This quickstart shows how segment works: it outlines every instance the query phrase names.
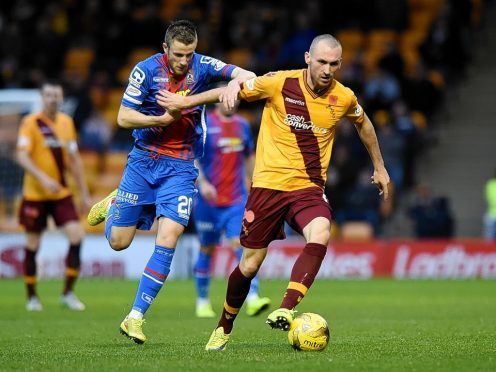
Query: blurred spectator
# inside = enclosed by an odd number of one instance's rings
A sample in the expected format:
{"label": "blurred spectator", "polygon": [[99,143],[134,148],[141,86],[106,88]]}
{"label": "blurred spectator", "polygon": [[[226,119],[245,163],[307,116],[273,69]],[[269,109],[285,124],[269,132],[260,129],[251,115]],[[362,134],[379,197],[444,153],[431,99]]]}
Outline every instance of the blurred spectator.
{"label": "blurred spectator", "polygon": [[416,164],[417,155],[422,152],[426,142],[425,133],[426,128],[416,124],[413,119],[407,105],[402,101],[398,101],[393,105],[392,112],[392,120],[396,129],[402,136],[404,140],[403,161],[403,172],[404,170],[403,187],[408,189],[415,184]]}
{"label": "blurred spectator", "polygon": [[399,192],[403,188],[404,178],[404,171],[403,167],[404,163],[405,143],[405,139],[397,130],[391,122],[388,112],[382,110],[375,113],[374,118],[374,122],[378,128],[377,135],[381,148],[382,155],[392,181],[395,185],[397,191]]}
{"label": "blurred spectator", "polygon": [[404,98],[411,110],[416,110],[422,112],[427,117],[431,116],[439,105],[442,97],[441,92],[433,82],[429,79],[424,65],[420,61],[415,67],[411,75],[407,77],[404,84],[403,95]]}
{"label": "blurred spectator", "polygon": [[420,48],[422,55],[428,66],[442,70],[453,79],[461,77],[470,58],[470,46],[469,31],[472,2],[471,0],[452,0],[445,1],[439,15],[432,24],[427,38]]}
{"label": "blurred spectator", "polygon": [[21,193],[23,171],[15,161],[13,161],[11,154],[13,150],[12,148],[8,154],[2,154],[3,151],[0,150],[0,199],[2,202],[5,215],[11,217],[15,216],[15,202]]}
{"label": "blurred spectator", "polygon": [[396,43],[388,43],[388,48],[386,54],[380,59],[379,63],[379,67],[383,70],[393,75],[397,80],[401,84],[403,84],[404,76],[405,64],[404,60],[399,51],[397,47]]}
{"label": "blurred spectator", "polygon": [[312,41],[318,34],[318,30],[314,28],[312,20],[307,13],[298,13],[294,15],[294,31],[286,40],[283,44],[277,59],[276,65],[281,68],[284,68],[285,66],[292,67],[301,65],[302,57],[307,50]]}
{"label": "blurred spectator", "polygon": [[83,123],[80,138],[80,145],[82,150],[91,150],[101,154],[108,150],[112,136],[111,124],[107,122],[105,118],[100,111],[95,109],[94,109],[87,120]]}
{"label": "blurred spectator", "polygon": [[[398,144],[396,136],[403,138],[402,155],[388,162],[396,169],[403,168],[403,175],[394,177],[402,180],[399,189],[408,188],[415,184],[415,170],[417,154],[424,149],[433,132],[426,124],[442,103],[444,89],[461,75],[470,60],[472,17],[478,2],[471,0],[416,1],[402,0],[349,0],[342,2],[305,1],[303,9],[301,2],[267,2],[259,0],[229,2],[190,0],[186,1],[118,0],[113,1],[83,0],[58,1],[15,0],[1,2],[0,23],[0,88],[11,87],[27,88],[37,86],[48,77],[63,80],[67,88],[63,111],[73,116],[84,146],[104,153],[109,146],[112,151],[128,151],[132,145],[127,130],[117,129],[108,147],[108,126],[99,125],[113,120],[120,104],[114,100],[111,92],[122,90],[131,69],[145,49],[148,56],[161,43],[166,26],[171,20],[179,18],[193,19],[197,24],[200,37],[199,53],[213,55],[259,73],[279,69],[287,69],[300,64],[309,42],[317,33],[345,34],[353,33],[360,37],[352,49],[345,46],[346,54],[337,79],[352,89],[361,99],[367,112],[386,110],[391,116],[380,145],[393,150]],[[340,125],[338,131],[332,165],[334,169],[327,192],[336,211],[345,206],[348,194],[356,181],[359,170],[367,164],[367,152],[348,125]],[[415,15],[437,6],[442,3],[441,11],[432,13],[425,24],[409,24]],[[392,36],[380,42],[379,47],[370,43],[372,34],[384,32]],[[253,118],[261,113],[262,106],[251,105],[248,110]],[[379,70],[375,75],[367,76],[377,65]],[[95,90],[99,91],[101,100],[95,99]],[[349,149],[340,149],[341,144],[349,145]]]}
{"label": "blurred spectator", "polygon": [[342,209],[335,212],[335,220],[338,225],[342,225],[344,222],[351,221],[367,221],[373,228],[375,235],[380,234],[380,217],[379,219],[380,196],[377,187],[371,183],[370,176],[372,173],[371,169],[365,168],[360,171],[357,182],[346,196],[346,206]]}
{"label": "blurred spectator", "polygon": [[375,75],[366,82],[364,86],[364,98],[366,99],[368,110],[373,111],[380,109],[389,109],[395,101],[399,99],[401,94],[401,88],[399,83],[395,76],[383,69],[379,68]]}
{"label": "blurred spectator", "polygon": [[417,189],[416,202],[408,209],[408,215],[414,222],[415,237],[420,238],[451,238],[454,234],[454,221],[449,201],[446,197],[434,197],[430,189],[425,185],[420,185]]}
{"label": "blurred spectator", "polygon": [[486,183],[485,188],[485,197],[487,204],[487,210],[486,214],[484,218],[484,235],[486,239],[491,240],[496,240],[496,170],[493,177],[489,179]]}

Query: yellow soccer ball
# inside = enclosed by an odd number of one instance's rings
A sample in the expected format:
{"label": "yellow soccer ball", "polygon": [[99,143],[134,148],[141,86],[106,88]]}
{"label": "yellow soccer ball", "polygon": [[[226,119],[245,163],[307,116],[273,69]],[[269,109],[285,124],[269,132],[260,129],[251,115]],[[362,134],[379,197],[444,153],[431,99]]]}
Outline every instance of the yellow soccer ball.
{"label": "yellow soccer ball", "polygon": [[325,349],[328,344],[330,336],[329,328],[326,320],[320,315],[313,313],[302,313],[295,318],[291,324],[288,334],[288,340],[290,345],[296,350],[309,351],[319,351]]}

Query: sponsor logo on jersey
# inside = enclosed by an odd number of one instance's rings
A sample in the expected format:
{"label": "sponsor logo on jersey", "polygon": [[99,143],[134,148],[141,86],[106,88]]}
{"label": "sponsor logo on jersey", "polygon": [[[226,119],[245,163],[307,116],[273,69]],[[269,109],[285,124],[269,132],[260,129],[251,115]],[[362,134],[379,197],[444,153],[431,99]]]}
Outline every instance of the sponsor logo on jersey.
{"label": "sponsor logo on jersey", "polygon": [[283,99],[287,102],[301,106],[305,106],[305,102],[300,100],[289,98],[291,97],[286,97]]}
{"label": "sponsor logo on jersey", "polygon": [[127,94],[130,96],[132,96],[136,97],[141,95],[141,91],[137,88],[129,84],[125,92]]}
{"label": "sponsor logo on jersey", "polygon": [[214,231],[215,226],[214,225],[212,222],[200,221],[199,220],[197,226],[199,231],[207,232]]}
{"label": "sponsor logo on jersey", "polygon": [[221,61],[217,60],[217,61],[214,66],[214,69],[217,71],[221,71],[219,70],[223,69],[226,65],[227,64]]}
{"label": "sponsor logo on jersey", "polygon": [[58,148],[63,147],[61,142],[55,138],[51,137],[46,137],[48,138],[45,138],[44,142],[47,147],[54,148]]}
{"label": "sponsor logo on jersey", "polygon": [[169,81],[168,77],[162,77],[157,76],[153,77],[153,79],[154,82],[163,83],[167,83]]}
{"label": "sponsor logo on jersey", "polygon": [[146,76],[144,72],[140,68],[136,66],[132,71],[130,75],[129,82],[133,85],[139,88],[144,81]]}
{"label": "sponsor logo on jersey", "polygon": [[297,130],[310,130],[314,132],[314,133],[318,133],[325,134],[329,132],[329,129],[316,126],[312,121],[305,121],[305,117],[292,114],[287,114],[284,122],[291,127]]}
{"label": "sponsor logo on jersey", "polygon": [[226,63],[214,58],[206,56],[202,56],[200,60],[200,63],[205,64],[210,64],[213,66],[216,71],[219,71],[226,66]]}
{"label": "sponsor logo on jersey", "polygon": [[120,190],[118,190],[117,194],[116,201],[128,203],[133,204],[137,204],[139,197],[137,194],[135,194],[128,192]]}
{"label": "sponsor logo on jersey", "polygon": [[186,90],[177,91],[176,94],[178,94],[182,96],[186,96],[187,94],[191,92],[191,90],[190,89],[186,89]]}
{"label": "sponsor logo on jersey", "polygon": [[240,152],[244,150],[244,145],[241,138],[237,137],[222,137],[218,139],[217,143],[217,147],[219,147],[222,154],[223,153],[224,154],[236,152]]}

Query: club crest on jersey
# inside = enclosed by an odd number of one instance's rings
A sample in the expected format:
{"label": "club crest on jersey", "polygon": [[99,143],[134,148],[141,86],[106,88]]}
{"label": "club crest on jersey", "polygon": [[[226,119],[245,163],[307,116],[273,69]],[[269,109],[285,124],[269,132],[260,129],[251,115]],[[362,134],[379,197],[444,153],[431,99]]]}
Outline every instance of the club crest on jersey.
{"label": "club crest on jersey", "polygon": [[328,109],[329,109],[330,114],[333,119],[336,119],[336,115],[332,104],[329,104],[325,107]]}
{"label": "club crest on jersey", "polygon": [[194,76],[190,71],[187,75],[186,79],[186,83],[189,84],[193,84],[195,81]]}
{"label": "club crest on jersey", "polygon": [[338,97],[334,95],[330,95],[329,98],[329,104],[332,105],[336,105],[338,101]]}

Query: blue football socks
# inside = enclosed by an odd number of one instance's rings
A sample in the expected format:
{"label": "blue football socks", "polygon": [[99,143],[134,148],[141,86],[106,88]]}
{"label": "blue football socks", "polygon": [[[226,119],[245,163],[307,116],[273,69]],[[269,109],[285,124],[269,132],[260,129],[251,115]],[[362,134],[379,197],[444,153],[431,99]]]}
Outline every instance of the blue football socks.
{"label": "blue football socks", "polygon": [[209,287],[210,281],[210,265],[212,256],[200,250],[196,264],[194,268],[194,273],[195,279],[198,298],[204,299],[208,298]]}
{"label": "blue football socks", "polygon": [[162,287],[169,274],[172,260],[174,255],[175,249],[172,249],[156,245],[153,253],[145,268],[141,278],[137,293],[133,307],[133,309],[143,314],[146,312]]}

